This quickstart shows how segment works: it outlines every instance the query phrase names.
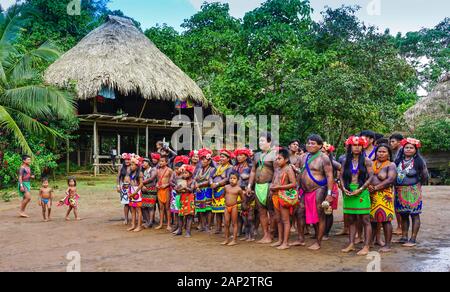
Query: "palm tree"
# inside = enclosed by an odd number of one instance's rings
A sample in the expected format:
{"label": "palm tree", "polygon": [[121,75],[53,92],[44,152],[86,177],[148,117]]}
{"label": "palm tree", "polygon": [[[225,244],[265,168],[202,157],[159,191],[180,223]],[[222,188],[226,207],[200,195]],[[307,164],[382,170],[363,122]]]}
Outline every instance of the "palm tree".
{"label": "palm tree", "polygon": [[59,58],[59,52],[47,43],[33,50],[27,51],[20,50],[15,45],[18,39],[29,14],[21,5],[14,5],[6,12],[0,12],[0,129],[8,132],[17,142],[25,154],[33,155],[24,133],[54,138],[64,136],[38,120],[59,119],[65,119],[75,116],[75,103],[71,95],[54,87],[44,84],[42,78],[42,70],[38,70],[47,62],[51,62]]}

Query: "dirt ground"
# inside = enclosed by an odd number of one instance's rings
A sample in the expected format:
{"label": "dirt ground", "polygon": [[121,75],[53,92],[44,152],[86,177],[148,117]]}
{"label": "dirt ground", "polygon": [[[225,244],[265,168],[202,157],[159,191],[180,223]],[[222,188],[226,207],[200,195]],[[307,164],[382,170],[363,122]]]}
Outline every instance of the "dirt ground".
{"label": "dirt ground", "polygon": [[[346,237],[333,237],[328,241],[324,242],[322,250],[315,252],[310,251],[304,247],[297,247],[284,251],[279,251],[271,247],[254,243],[240,242],[236,247],[223,247],[219,244],[224,238],[220,235],[211,235],[195,232],[192,238],[175,237],[165,231],[145,230],[139,234],[127,232],[121,221],[122,211],[117,194],[114,190],[114,177],[95,178],[79,178],[78,187],[80,195],[80,213],[83,220],[78,222],[64,222],[65,207],[53,207],[53,221],[46,223],[42,221],[40,208],[37,204],[37,191],[32,192],[33,199],[28,208],[30,219],[20,219],[17,215],[19,200],[15,197],[10,203],[0,202],[0,271],[66,271],[66,267],[69,262],[65,257],[69,252],[76,251],[81,254],[81,271],[168,271],[191,272],[240,271],[244,272],[323,271],[364,271],[371,260],[354,254],[341,254],[340,249],[344,247],[347,241]],[[450,187],[425,187],[424,192],[424,211],[418,246],[410,249],[395,245],[393,252],[381,255],[381,271],[450,271],[450,229],[448,225],[450,221]],[[65,181],[58,181],[50,185],[58,187],[56,199],[62,198]],[[334,227],[332,234],[343,228],[341,211],[335,214],[337,222]],[[313,242],[309,239],[308,244]]]}

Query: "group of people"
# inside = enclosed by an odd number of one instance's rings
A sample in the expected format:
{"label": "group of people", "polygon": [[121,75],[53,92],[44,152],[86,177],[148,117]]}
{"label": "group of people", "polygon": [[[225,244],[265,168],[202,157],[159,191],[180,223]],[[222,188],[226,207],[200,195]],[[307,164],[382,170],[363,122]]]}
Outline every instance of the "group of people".
{"label": "group of people", "polygon": [[[259,138],[259,152],[253,153],[250,149],[242,148],[231,151],[224,148],[214,155],[210,149],[202,149],[190,152],[189,156],[180,156],[158,142],[158,150],[148,158],[126,153],[122,154],[123,163],[117,177],[117,190],[124,208],[125,224],[131,223],[130,231],[138,232],[156,225],[156,209],[160,212],[159,221],[155,229],[161,229],[165,223],[168,231],[176,235],[192,236],[192,226],[196,221],[198,231],[220,234],[225,226],[225,240],[222,245],[232,246],[237,244],[237,239],[254,241],[260,226],[263,234],[258,243],[268,244],[279,249],[305,245],[305,236],[313,226],[315,243],[308,247],[312,250],[320,249],[323,241],[328,239],[333,223],[333,211],[338,209],[339,193],[343,196],[344,229],[340,234],[349,234],[349,245],[341,251],[346,253],[356,250],[356,244],[363,242],[363,247],[357,255],[366,255],[372,245],[379,244],[382,252],[390,252],[393,232],[392,221],[397,218],[397,234],[402,235],[398,242],[407,247],[415,246],[420,224],[420,215],[422,211],[422,186],[428,182],[428,171],[424,160],[419,153],[420,141],[395,134],[388,138],[370,131],[363,131],[345,140],[346,153],[337,159],[334,155],[335,147],[327,143],[318,135],[309,136],[304,146],[297,140],[292,141],[287,148],[275,147],[270,133],[261,134]],[[288,242],[292,227],[297,232],[297,239],[293,242]],[[232,224],[234,234],[229,233]],[[412,224],[411,237],[409,231]]]}
{"label": "group of people", "polygon": [[[35,175],[32,174],[31,167],[32,158],[28,155],[22,155],[22,163],[18,172],[18,192],[21,199],[19,214],[20,218],[30,218],[26,213],[26,209],[31,200],[31,179],[35,179]],[[65,218],[68,222],[71,211],[73,211],[75,219],[77,221],[81,220],[78,213],[78,203],[79,197],[76,186],[77,184],[75,177],[69,177],[67,181],[68,186],[64,194],[64,196],[57,204],[58,207],[64,206],[68,207]],[[38,204],[42,209],[42,215],[45,222],[51,221],[51,213],[53,202],[55,198],[55,190],[49,186],[49,181],[47,177],[43,176],[41,179],[41,186],[39,190]]]}

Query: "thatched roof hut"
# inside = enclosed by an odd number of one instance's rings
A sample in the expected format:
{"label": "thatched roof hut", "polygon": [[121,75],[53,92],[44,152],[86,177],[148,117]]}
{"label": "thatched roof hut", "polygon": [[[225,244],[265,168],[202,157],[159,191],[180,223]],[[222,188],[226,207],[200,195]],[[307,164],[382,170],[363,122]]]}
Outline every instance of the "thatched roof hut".
{"label": "thatched roof hut", "polygon": [[146,99],[173,101],[180,100],[184,101],[189,100],[206,107],[210,105],[197,84],[191,79],[153,44],[129,19],[115,16],[109,16],[107,22],[90,33],[73,48],[67,52],[47,69],[45,73],[45,82],[63,88],[67,88],[74,82],[78,99],[84,100],[96,97],[103,87],[116,90],[124,95],[138,94]]}
{"label": "thatched roof hut", "polygon": [[404,116],[407,123],[411,130],[414,130],[415,126],[423,119],[428,117],[439,118],[448,118],[450,111],[450,73],[446,73],[440,80],[436,87],[429,93],[429,95],[419,100],[415,106],[406,111]]}

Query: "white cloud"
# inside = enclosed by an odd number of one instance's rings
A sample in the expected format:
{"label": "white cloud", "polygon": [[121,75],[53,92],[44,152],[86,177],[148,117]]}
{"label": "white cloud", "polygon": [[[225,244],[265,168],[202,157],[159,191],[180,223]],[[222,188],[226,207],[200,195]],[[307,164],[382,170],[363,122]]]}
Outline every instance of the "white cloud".
{"label": "white cloud", "polygon": [[200,10],[201,6],[204,2],[215,2],[228,3],[230,6],[230,14],[235,17],[239,18],[243,18],[246,12],[250,11],[260,6],[266,0],[205,0],[189,0],[189,1],[196,10]]}

